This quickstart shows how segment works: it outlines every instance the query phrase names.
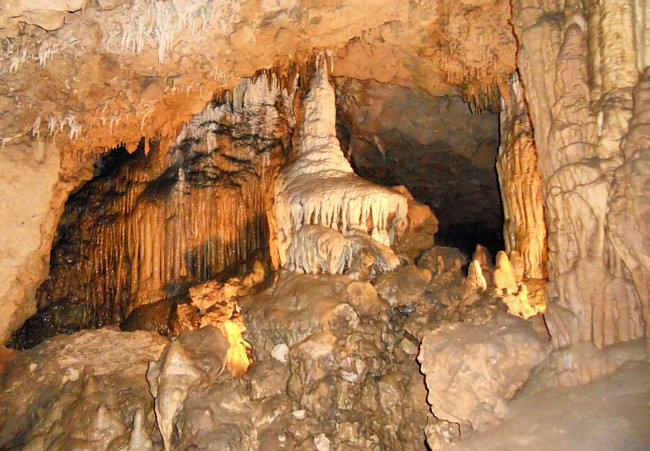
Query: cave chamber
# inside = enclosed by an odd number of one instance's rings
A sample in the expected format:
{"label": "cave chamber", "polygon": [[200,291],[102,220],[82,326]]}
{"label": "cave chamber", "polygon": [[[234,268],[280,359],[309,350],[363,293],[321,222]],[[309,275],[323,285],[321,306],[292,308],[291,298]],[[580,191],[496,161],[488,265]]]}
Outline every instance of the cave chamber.
{"label": "cave chamber", "polygon": [[649,449],[650,259],[648,197],[650,166],[650,32],[647,2],[612,0],[576,2],[339,0],[335,2],[167,0],[72,0],[65,3],[16,0],[0,7],[0,206],[0,448],[5,449],[503,449]]}

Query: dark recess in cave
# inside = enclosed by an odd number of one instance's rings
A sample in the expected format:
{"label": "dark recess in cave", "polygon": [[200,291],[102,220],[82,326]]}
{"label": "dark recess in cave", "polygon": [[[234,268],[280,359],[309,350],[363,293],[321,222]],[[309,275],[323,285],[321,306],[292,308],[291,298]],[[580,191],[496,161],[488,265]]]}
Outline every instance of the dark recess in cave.
{"label": "dark recess in cave", "polygon": [[494,254],[503,248],[503,215],[495,163],[499,142],[499,126],[498,115],[490,112],[472,113],[467,105],[458,97],[435,97],[421,90],[370,81],[336,78],[337,107],[337,134],[344,152],[359,175],[381,185],[405,185],[417,201],[429,205],[439,220],[439,231],[435,238],[438,245],[456,247],[470,256],[478,243],[485,246]]}

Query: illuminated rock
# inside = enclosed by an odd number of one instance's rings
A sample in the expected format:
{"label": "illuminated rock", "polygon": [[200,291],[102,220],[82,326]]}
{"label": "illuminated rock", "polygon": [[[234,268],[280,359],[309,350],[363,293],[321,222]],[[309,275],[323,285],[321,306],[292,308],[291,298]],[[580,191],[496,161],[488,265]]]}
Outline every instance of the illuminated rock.
{"label": "illuminated rock", "polygon": [[497,252],[495,268],[493,272],[493,280],[497,290],[501,290],[507,294],[512,294],[518,292],[518,286],[514,270],[506,253],[502,251]]}
{"label": "illuminated rock", "polygon": [[271,230],[272,255],[277,254],[278,261],[273,262],[279,267],[312,272],[342,273],[357,252],[354,246],[346,246],[345,236],[353,234],[355,230],[365,233],[381,244],[388,246],[407,225],[408,200],[395,191],[371,183],[354,174],[352,168],[341,151],[335,129],[335,107],[334,90],[328,80],[327,70],[321,60],[312,76],[310,89],[303,101],[303,119],[301,124],[295,160],[285,167],[275,179],[273,213],[277,230]]}

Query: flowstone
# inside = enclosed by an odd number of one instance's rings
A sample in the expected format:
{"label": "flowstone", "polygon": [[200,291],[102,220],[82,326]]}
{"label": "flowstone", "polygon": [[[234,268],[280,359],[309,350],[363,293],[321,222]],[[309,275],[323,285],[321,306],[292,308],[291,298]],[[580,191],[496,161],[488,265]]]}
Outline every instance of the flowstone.
{"label": "flowstone", "polygon": [[[312,76],[310,88],[303,101],[303,114],[295,160],[284,168],[275,179],[272,213],[274,220],[269,221],[272,226],[270,241],[273,255],[277,256],[276,266],[309,273],[323,272],[340,274],[349,269],[355,256],[361,247],[370,247],[376,261],[388,262],[377,265],[392,269],[395,259],[388,247],[407,226],[408,201],[406,197],[394,190],[373,184],[356,175],[341,149],[336,134],[336,117],[334,88],[329,84],[327,69],[322,61],[317,63],[317,69]],[[350,237],[358,237],[360,232],[366,234],[373,240],[384,246],[378,253],[378,246],[367,240],[365,245],[354,244],[358,239],[350,241]]]}

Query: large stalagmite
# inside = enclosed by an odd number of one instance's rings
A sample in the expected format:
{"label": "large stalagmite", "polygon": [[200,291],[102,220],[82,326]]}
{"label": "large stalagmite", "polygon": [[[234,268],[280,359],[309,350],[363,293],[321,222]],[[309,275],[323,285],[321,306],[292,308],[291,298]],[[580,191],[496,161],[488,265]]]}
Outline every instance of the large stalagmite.
{"label": "large stalagmite", "polygon": [[[277,176],[274,188],[275,198],[272,212],[276,229],[272,228],[270,241],[276,266],[308,272],[344,273],[349,268],[357,249],[349,243],[347,236],[358,232],[367,233],[370,238],[385,246],[389,246],[397,235],[407,226],[407,198],[395,191],[373,184],[356,175],[341,150],[336,134],[336,116],[334,90],[329,82],[325,62],[321,61],[311,79],[311,86],[303,101],[303,114],[294,161],[285,167]],[[314,246],[318,247],[319,258],[303,256]],[[322,230],[310,227],[309,240],[305,235],[304,226],[324,226]],[[389,263],[389,270],[396,265]]]}

